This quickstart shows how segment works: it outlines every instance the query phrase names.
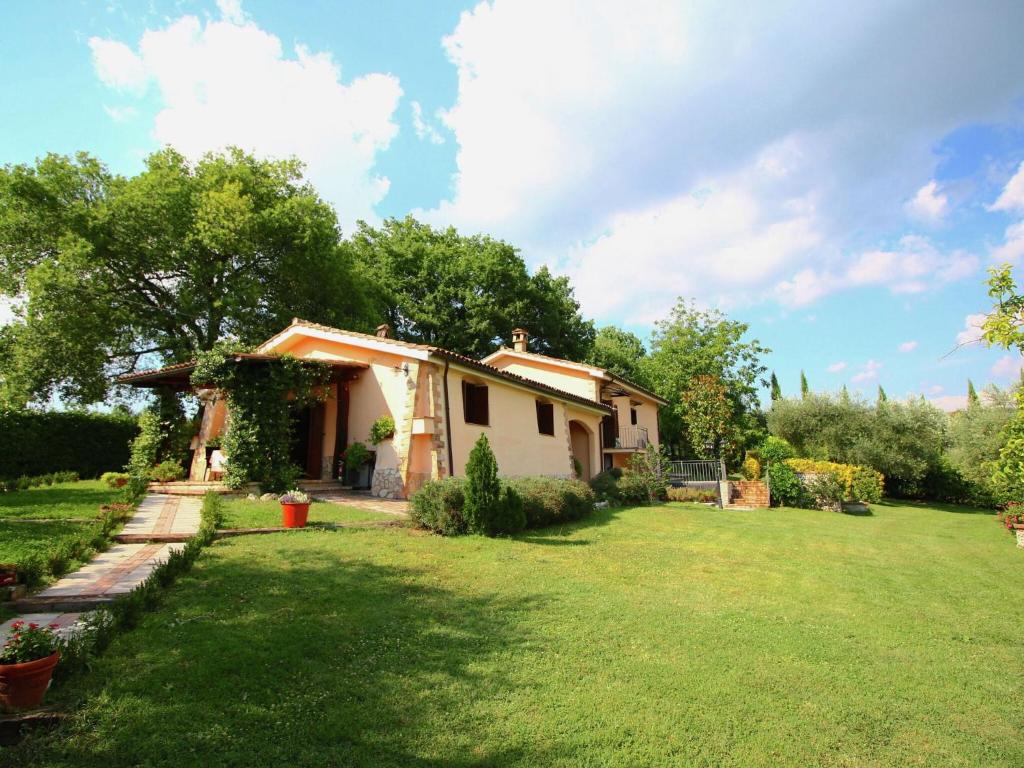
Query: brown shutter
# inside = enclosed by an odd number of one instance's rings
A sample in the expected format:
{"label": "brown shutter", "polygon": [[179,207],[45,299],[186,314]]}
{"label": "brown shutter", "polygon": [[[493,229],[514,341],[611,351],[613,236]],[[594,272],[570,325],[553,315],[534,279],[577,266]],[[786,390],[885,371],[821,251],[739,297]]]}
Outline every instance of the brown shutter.
{"label": "brown shutter", "polygon": [[477,423],[484,425],[489,425],[489,411],[488,390],[488,386],[479,386],[475,388],[477,390],[480,419]]}
{"label": "brown shutter", "polygon": [[462,391],[463,401],[464,421],[467,423],[472,423],[471,394],[472,385],[465,381],[462,381]]}
{"label": "brown shutter", "polygon": [[554,423],[553,404],[536,401],[537,424],[539,433],[547,435],[554,435]]}

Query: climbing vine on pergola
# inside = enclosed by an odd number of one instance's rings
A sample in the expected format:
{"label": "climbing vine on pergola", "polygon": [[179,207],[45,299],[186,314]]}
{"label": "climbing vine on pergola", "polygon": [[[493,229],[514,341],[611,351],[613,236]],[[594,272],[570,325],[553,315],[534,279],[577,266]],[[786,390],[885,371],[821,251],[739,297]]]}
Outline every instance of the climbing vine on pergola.
{"label": "climbing vine on pergola", "polygon": [[291,462],[291,448],[294,440],[293,417],[294,412],[313,403],[325,400],[328,395],[331,372],[330,365],[316,361],[300,360],[288,355],[242,364],[236,354],[219,349],[203,353],[198,357],[191,378],[193,386],[217,388],[225,396],[230,416],[222,444],[228,459],[224,481],[229,487],[238,488],[250,482],[257,482],[263,490],[275,492],[286,490],[295,483],[302,471]]}

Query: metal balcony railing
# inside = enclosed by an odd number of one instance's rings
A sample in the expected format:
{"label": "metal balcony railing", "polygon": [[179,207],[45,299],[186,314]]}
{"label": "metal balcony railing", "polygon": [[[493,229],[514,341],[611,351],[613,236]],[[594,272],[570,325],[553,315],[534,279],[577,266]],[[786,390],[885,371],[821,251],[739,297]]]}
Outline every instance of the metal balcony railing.
{"label": "metal balcony railing", "polygon": [[606,445],[605,448],[612,448],[642,450],[646,449],[650,442],[648,435],[648,431],[646,427],[631,426],[623,426],[618,428],[613,445]]}
{"label": "metal balcony railing", "polygon": [[684,485],[690,483],[708,483],[717,482],[725,479],[722,474],[720,461],[697,460],[695,461],[670,461],[668,469],[669,480],[675,485]]}

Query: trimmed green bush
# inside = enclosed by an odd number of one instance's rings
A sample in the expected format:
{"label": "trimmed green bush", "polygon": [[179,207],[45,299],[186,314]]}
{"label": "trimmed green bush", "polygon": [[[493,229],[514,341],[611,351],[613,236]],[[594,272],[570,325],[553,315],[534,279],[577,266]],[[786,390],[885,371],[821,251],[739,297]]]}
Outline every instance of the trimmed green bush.
{"label": "trimmed green bush", "polygon": [[623,473],[622,469],[616,467],[601,472],[594,476],[589,482],[589,487],[593,490],[596,495],[598,500],[602,501],[617,502],[621,501],[621,495],[618,488],[618,482]]}
{"label": "trimmed green bush", "polygon": [[120,470],[129,460],[131,443],[138,431],[135,419],[128,414],[114,413],[90,413],[79,411],[0,410],[0,433],[6,446],[16,446],[17,450],[0,450],[0,477],[14,478],[39,476],[56,470],[77,472],[80,477],[94,478],[106,471]]}
{"label": "trimmed green bush", "polygon": [[595,500],[595,492],[586,484],[581,481],[547,477],[524,477],[510,480],[508,484],[521,498],[525,516],[525,528],[539,528],[579,520],[592,512]]}
{"label": "trimmed green bush", "polygon": [[185,474],[184,468],[179,462],[172,460],[165,460],[150,469],[148,474],[151,479],[157,482],[172,482],[181,480]]}
{"label": "trimmed green bush", "polygon": [[684,502],[707,503],[718,503],[718,494],[717,490],[691,487],[669,487],[666,492],[668,501]]}
{"label": "trimmed green bush", "polygon": [[464,514],[469,530],[474,533],[484,533],[491,536],[498,527],[498,521],[504,517],[502,507],[501,486],[497,475],[498,469],[496,461],[485,434],[481,434],[470,453],[466,468],[466,476]]}
{"label": "trimmed green bush", "polygon": [[448,478],[427,482],[411,496],[409,513],[412,520],[417,526],[445,535],[459,535],[467,532],[467,524],[463,514],[465,481],[460,478]]}

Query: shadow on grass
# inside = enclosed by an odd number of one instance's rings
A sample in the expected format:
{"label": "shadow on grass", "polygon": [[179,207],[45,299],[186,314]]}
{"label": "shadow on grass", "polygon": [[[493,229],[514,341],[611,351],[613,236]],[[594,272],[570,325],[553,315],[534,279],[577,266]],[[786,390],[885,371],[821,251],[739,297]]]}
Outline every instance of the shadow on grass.
{"label": "shadow on grass", "polygon": [[873,517],[874,515],[870,507],[866,506],[860,509],[852,508],[848,509],[844,508],[842,514],[855,517]]}
{"label": "shadow on grass", "polygon": [[877,504],[877,506],[914,508],[919,507],[931,510],[960,514],[984,515],[993,516],[997,514],[996,510],[967,505],[962,505],[928,501],[892,498],[887,497]]}
{"label": "shadow on grass", "polygon": [[530,707],[530,690],[521,689],[496,659],[509,657],[518,645],[530,641],[517,618],[540,608],[536,599],[514,599],[454,591],[437,584],[436,573],[345,558],[344,539],[360,533],[324,533],[301,537],[259,537],[262,546],[238,546],[235,540],[217,544],[194,571],[172,589],[164,606],[111,646],[90,673],[55,692],[62,707],[80,706],[79,713],[58,731],[29,740],[10,753],[11,764],[98,766],[159,765],[319,765],[390,766],[544,764],[554,758],[526,735],[502,733],[500,722],[482,721],[476,700],[498,700],[505,706]]}

